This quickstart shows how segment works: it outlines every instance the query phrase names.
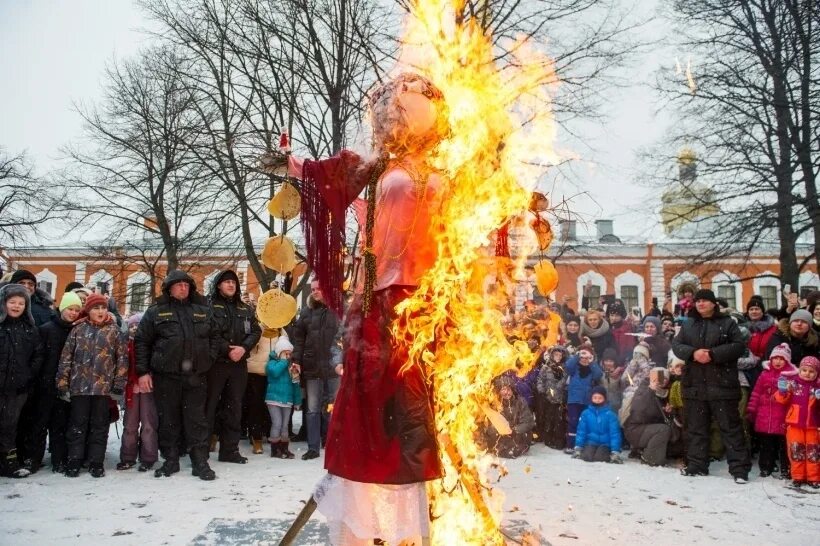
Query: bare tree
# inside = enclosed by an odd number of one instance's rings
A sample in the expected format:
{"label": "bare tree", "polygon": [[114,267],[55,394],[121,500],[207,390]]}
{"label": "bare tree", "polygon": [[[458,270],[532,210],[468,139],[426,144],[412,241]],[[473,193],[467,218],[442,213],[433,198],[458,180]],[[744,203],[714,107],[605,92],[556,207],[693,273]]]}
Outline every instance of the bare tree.
{"label": "bare tree", "polygon": [[362,97],[371,57],[363,53],[369,46],[369,2],[362,0],[341,0],[334,2],[234,0],[144,0],[143,5],[162,26],[161,38],[172,42],[183,52],[188,64],[181,74],[196,97],[195,105],[200,118],[201,129],[194,152],[208,175],[221,183],[225,195],[230,197],[230,213],[234,215],[250,265],[263,288],[267,289],[273,277],[256,254],[256,241],[261,227],[271,236],[277,231],[271,218],[259,212],[283,180],[259,171],[258,158],[262,152],[276,148],[280,131],[294,129],[295,140],[306,147],[311,156],[333,153],[341,148],[347,135],[360,121]]}
{"label": "bare tree", "polygon": [[[679,46],[699,60],[695,66],[696,81],[686,85],[674,77],[664,77],[658,86],[680,117],[665,145],[667,150],[689,145],[698,152],[698,177],[680,176],[673,181],[692,205],[680,214],[694,226],[693,241],[710,250],[698,258],[703,261],[734,255],[749,256],[764,249],[773,238],[780,242],[774,250],[779,254],[782,282],[796,286],[799,273],[808,260],[798,263],[797,246],[801,236],[811,236],[816,228],[818,205],[814,183],[818,167],[817,140],[818,126],[818,69],[811,64],[820,44],[816,3],[809,0],[701,0],[693,1],[670,1],[671,15],[678,25]],[[668,155],[660,154],[654,158],[657,164],[668,163]]]}
{"label": "bare tree", "polygon": [[27,241],[36,234],[38,230],[52,215],[59,203],[62,196],[53,185],[35,175],[31,163],[24,154],[10,155],[0,146],[0,248],[9,248]]}
{"label": "bare tree", "polygon": [[81,198],[74,203],[75,208],[95,223],[94,228],[107,230],[97,238],[106,241],[101,245],[116,248],[127,246],[138,251],[160,248],[143,264],[153,276],[157,260],[163,258],[171,269],[179,268],[181,253],[203,251],[224,236],[224,226],[217,203],[217,195],[207,173],[197,161],[192,147],[201,128],[194,107],[195,98],[179,77],[180,68],[185,62],[170,48],[161,46],[144,52],[139,59],[114,64],[106,71],[106,98],[98,107],[79,110],[86,124],[86,137],[89,147],[67,149],[71,163],[64,175],[72,194]]}

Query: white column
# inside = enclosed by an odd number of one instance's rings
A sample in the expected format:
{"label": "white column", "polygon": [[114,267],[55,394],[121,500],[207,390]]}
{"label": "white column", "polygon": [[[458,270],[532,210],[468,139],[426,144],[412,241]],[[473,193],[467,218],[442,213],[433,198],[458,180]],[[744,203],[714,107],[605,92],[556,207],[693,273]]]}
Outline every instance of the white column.
{"label": "white column", "polygon": [[83,284],[84,286],[86,283],[86,263],[78,262],[75,265],[75,281]]}

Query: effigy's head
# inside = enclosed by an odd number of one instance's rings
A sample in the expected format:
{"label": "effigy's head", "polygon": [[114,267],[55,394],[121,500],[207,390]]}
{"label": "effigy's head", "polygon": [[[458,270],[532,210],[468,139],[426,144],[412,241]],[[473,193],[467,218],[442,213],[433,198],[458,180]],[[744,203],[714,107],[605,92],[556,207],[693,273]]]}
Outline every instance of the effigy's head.
{"label": "effigy's head", "polygon": [[429,79],[414,73],[401,73],[396,77],[376,88],[370,95],[369,106],[373,135],[374,147],[378,153],[386,152],[398,156],[422,152],[430,150],[446,137],[449,130],[447,110],[443,94]]}

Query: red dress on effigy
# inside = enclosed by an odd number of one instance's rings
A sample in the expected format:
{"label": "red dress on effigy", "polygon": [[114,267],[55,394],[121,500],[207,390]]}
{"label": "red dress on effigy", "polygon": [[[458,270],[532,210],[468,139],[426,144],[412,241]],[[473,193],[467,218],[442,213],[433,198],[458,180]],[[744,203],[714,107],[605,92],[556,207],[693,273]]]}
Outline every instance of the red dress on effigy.
{"label": "red dress on effigy", "polygon": [[[330,474],[354,481],[375,484],[410,484],[438,478],[442,474],[435,437],[432,393],[422,370],[415,367],[399,373],[407,360],[407,351],[392,338],[390,327],[396,317],[395,306],[414,292],[421,276],[434,264],[436,253],[433,220],[441,195],[441,180],[437,174],[424,175],[424,180],[414,179],[415,167],[410,159],[401,164],[389,166],[378,181],[372,246],[376,257],[376,281],[369,313],[363,315],[361,289],[357,291],[345,317],[344,373],[334,405],[328,431],[325,467]],[[290,174],[303,179],[303,209],[311,217],[305,218],[308,253],[333,252],[332,234],[311,230],[311,223],[321,223],[324,215],[333,230],[343,226],[345,209],[352,203],[366,184],[371,172],[358,155],[344,151],[339,156],[319,161],[290,159]],[[332,286],[324,287],[320,276],[320,285],[331,307],[338,298]],[[328,275],[328,265],[319,263],[315,269]],[[330,285],[341,286],[337,278],[328,280]]]}

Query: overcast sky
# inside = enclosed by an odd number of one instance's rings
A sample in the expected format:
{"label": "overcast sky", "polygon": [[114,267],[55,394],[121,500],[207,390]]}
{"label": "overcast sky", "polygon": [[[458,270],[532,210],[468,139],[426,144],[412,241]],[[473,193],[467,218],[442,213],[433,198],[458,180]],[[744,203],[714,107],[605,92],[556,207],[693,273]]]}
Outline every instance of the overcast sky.
{"label": "overcast sky", "polygon": [[[72,106],[72,102],[96,100],[100,95],[100,85],[105,64],[114,58],[131,55],[150,40],[141,32],[147,23],[131,0],[0,0],[0,69],[4,82],[0,88],[0,145],[12,153],[27,151],[40,171],[47,170],[59,158],[59,148],[80,135],[82,123]],[[609,120],[604,126],[584,125],[584,140],[598,150],[594,154],[585,149],[573,150],[583,159],[578,169],[584,188],[596,199],[576,198],[571,205],[590,222],[597,218],[614,218],[616,234],[644,234],[649,220],[658,221],[653,214],[659,199],[658,193],[636,184],[637,169],[635,152],[643,146],[651,145],[662,136],[668,121],[654,116],[657,99],[647,85],[653,81],[657,70],[668,65],[671,70],[674,57],[655,49],[635,61],[626,76],[635,84],[627,89],[613,89],[608,92],[607,109]],[[665,28],[661,22],[640,30],[642,38],[656,38]],[[653,10],[656,1],[640,2],[641,9]],[[577,192],[577,187],[558,188],[569,195]]]}

